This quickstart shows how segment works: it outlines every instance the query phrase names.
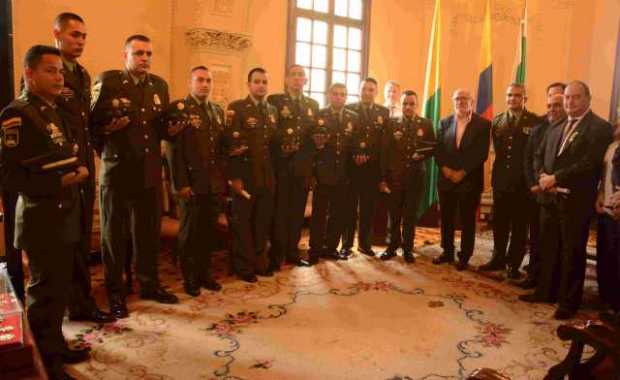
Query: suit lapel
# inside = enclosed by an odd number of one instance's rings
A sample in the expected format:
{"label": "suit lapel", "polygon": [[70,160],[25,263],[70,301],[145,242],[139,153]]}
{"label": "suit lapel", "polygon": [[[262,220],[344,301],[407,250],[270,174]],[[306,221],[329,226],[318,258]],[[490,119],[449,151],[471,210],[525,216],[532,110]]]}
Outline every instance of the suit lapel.
{"label": "suit lapel", "polygon": [[447,145],[450,149],[455,151],[457,150],[456,139],[456,117],[452,117],[445,137]]}
{"label": "suit lapel", "polygon": [[[570,147],[573,142],[579,135],[583,133],[592,116],[592,111],[589,111],[578,123],[577,127],[569,137],[560,155],[562,155],[568,151]],[[566,123],[564,123],[562,130],[565,128]]]}

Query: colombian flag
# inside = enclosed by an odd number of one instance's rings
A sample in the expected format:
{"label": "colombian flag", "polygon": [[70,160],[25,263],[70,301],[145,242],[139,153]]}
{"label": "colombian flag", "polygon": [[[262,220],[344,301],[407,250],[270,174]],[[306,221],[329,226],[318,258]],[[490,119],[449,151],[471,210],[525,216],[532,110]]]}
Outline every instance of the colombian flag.
{"label": "colombian flag", "polygon": [[490,0],[487,0],[484,19],[482,38],[481,61],[481,67],[482,69],[479,77],[476,109],[476,113],[489,120],[492,120],[493,116],[493,84],[492,61],[491,47],[492,45]]}
{"label": "colombian flag", "polygon": [[[429,46],[429,50],[426,67],[424,91],[424,100],[423,117],[431,119],[436,135],[440,125],[441,84],[440,69],[440,38],[441,34],[440,15],[440,8],[441,0],[436,0]],[[427,184],[426,190],[418,211],[418,216],[424,214],[438,199],[437,191],[438,169],[433,157],[426,162]]]}

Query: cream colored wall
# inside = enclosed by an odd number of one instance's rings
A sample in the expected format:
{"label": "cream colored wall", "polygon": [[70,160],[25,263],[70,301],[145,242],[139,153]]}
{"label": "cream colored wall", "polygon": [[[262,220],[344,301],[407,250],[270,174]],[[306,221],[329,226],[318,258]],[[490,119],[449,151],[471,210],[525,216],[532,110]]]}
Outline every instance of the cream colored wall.
{"label": "cream colored wall", "polygon": [[[153,71],[169,81],[172,97],[183,96],[187,90],[187,71],[191,66],[202,63],[229,70],[229,99],[245,95],[245,74],[253,66],[263,65],[271,74],[271,92],[282,89],[286,50],[288,0],[135,0],[131,2],[109,0],[104,3],[63,0],[14,0],[15,55],[17,78],[21,75],[21,59],[27,48],[36,43],[52,43],[51,27],[53,16],[62,11],[73,11],[85,17],[89,33],[88,43],[82,62],[92,74],[108,69],[121,67],[122,42],[129,34],[142,33],[152,36],[155,51]],[[528,70],[529,108],[540,113],[544,112],[544,88],[550,81],[580,79],[589,83],[593,91],[593,109],[604,117],[608,115],[620,6],[619,0],[529,0],[529,57]],[[423,92],[424,74],[434,0],[372,0],[369,60],[369,73],[383,83],[389,79],[397,79],[407,87]],[[450,93],[458,86],[476,90],[479,70],[480,41],[485,0],[442,0],[442,39],[443,115],[450,112]],[[495,111],[503,110],[503,93],[512,78],[517,44],[517,36],[523,0],[493,0],[493,50]],[[239,54],[221,54],[193,49],[185,39],[185,32],[195,26],[251,35],[252,47]],[[230,14],[219,14],[213,9],[231,7]]]}
{"label": "cream colored wall", "polygon": [[154,55],[152,71],[166,78],[170,76],[171,56],[170,32],[171,28],[171,4],[169,0],[133,0],[129,2],[120,0],[108,0],[101,2],[62,0],[13,0],[13,7],[15,67],[17,84],[22,73],[22,62],[23,56],[29,47],[35,44],[53,44],[52,28],[54,17],[61,12],[68,11],[79,14],[85,21],[88,33],[86,49],[80,61],[88,69],[92,76],[106,70],[122,68],[122,50],[124,41],[129,35],[138,33],[150,36],[153,43]]}

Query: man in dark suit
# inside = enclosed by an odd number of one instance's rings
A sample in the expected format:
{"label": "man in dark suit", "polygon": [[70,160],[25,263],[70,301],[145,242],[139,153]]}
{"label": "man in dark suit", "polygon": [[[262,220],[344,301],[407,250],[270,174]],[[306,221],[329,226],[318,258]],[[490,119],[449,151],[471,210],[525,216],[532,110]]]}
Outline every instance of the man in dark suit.
{"label": "man in dark suit", "polygon": [[593,113],[590,108],[591,95],[587,85],[579,80],[568,84],[564,93],[564,107],[568,116],[567,121],[555,127],[547,133],[535,159],[535,167],[539,177],[539,185],[542,191],[556,194],[555,202],[543,205],[541,220],[541,233],[543,237],[541,272],[535,293],[519,297],[523,300],[531,302],[541,302],[558,301],[558,307],[554,315],[556,319],[567,319],[573,316],[581,305],[586,264],[586,248],[589,232],[590,219],[593,213],[603,159],[607,147],[612,140],[611,125]]}
{"label": "man in dark suit", "polygon": [[341,256],[337,250],[346,221],[348,207],[347,200],[350,180],[349,171],[351,163],[351,141],[353,132],[357,126],[358,118],[357,114],[345,108],[346,94],[346,88],[343,84],[335,83],[330,88],[328,92],[329,106],[320,110],[314,134],[316,151],[313,162],[316,184],[313,195],[309,259],[310,264],[316,264],[320,257],[347,260],[346,256]]}
{"label": "man in dark suit", "polygon": [[351,180],[348,201],[349,209],[344,231],[342,247],[340,254],[344,256],[349,256],[354,243],[355,231],[358,230],[358,252],[368,256],[376,256],[371,246],[372,242],[372,226],[379,193],[378,186],[380,179],[380,157],[383,132],[389,124],[389,110],[375,102],[378,90],[378,85],[376,79],[368,77],[362,82],[360,88],[360,102],[347,105],[346,108],[358,114],[359,120],[358,127],[353,131],[352,140],[352,150],[353,158],[351,163],[350,174]]}
{"label": "man in dark suit", "polygon": [[99,310],[91,293],[91,282],[89,264],[89,258],[91,250],[92,226],[96,186],[95,177],[94,151],[91,142],[88,120],[90,111],[90,92],[91,80],[87,70],[76,61],[82,54],[86,38],[86,29],[83,19],[78,15],[71,13],[62,13],[56,17],[54,25],[54,36],[63,61],[64,86],[57,100],[58,110],[60,115],[71,130],[79,147],[80,160],[85,163],[91,175],[80,186],[81,213],[83,224],[82,235],[79,247],[75,253],[73,278],[68,307],[70,320],[85,320],[100,323],[112,322],[116,318]]}
{"label": "man in dark suit", "polygon": [[539,271],[540,261],[540,203],[544,201],[538,182],[538,175],[535,171],[534,164],[534,160],[535,154],[542,142],[544,137],[549,129],[553,126],[561,122],[567,117],[563,107],[563,91],[566,85],[562,83],[554,83],[547,88],[547,113],[543,118],[541,123],[533,128],[526,146],[524,170],[527,184],[529,191],[528,207],[529,213],[529,261],[526,268],[527,274],[526,279],[516,285],[524,289],[533,289],[536,285],[536,279]]}
{"label": "man in dark suit", "polygon": [[495,153],[491,179],[493,190],[493,227],[494,247],[493,256],[489,262],[480,266],[478,270],[485,271],[505,270],[508,266],[507,277],[514,280],[518,279],[522,276],[519,270],[526,249],[528,215],[525,211],[528,207],[528,194],[523,167],[525,160],[525,150],[528,139],[534,126],[538,124],[539,120],[538,116],[528,111],[525,107],[527,99],[525,85],[514,83],[507,87],[506,98],[507,110],[497,115],[492,122],[492,140]]}
{"label": "man in dark suit", "polygon": [[311,155],[304,154],[304,150],[313,149],[311,134],[319,109],[318,101],[303,95],[303,88],[307,81],[306,73],[303,67],[299,65],[293,65],[287,69],[286,78],[286,89],[284,93],[270,95],[267,100],[277,109],[279,116],[275,159],[276,175],[276,195],[271,264],[273,270],[279,270],[283,261],[297,266],[308,266],[307,262],[299,257],[299,251],[298,246],[304,221],[305,210],[309,191],[312,186]]}
{"label": "man in dark suit", "polygon": [[63,88],[63,67],[60,51],[53,47],[37,45],[29,49],[25,57],[25,91],[0,113],[0,176],[4,185],[13,193],[19,194],[16,211],[15,234],[14,246],[28,252],[30,278],[27,301],[27,317],[45,365],[51,378],[66,378],[63,367],[64,363],[75,363],[89,359],[89,353],[84,350],[75,351],[69,349],[63,337],[62,322],[69,298],[67,291],[71,285],[75,254],[82,235],[82,222],[80,212],[79,184],[84,182],[90,174],[85,163],[80,161],[79,148],[70,128],[65,124],[57,111],[56,100]]}
{"label": "man in dark suit", "polygon": [[415,262],[413,253],[418,206],[425,187],[426,167],[423,161],[432,155],[432,146],[435,142],[435,137],[431,120],[419,117],[416,113],[418,102],[417,94],[411,90],[405,90],[402,97],[402,116],[392,120],[384,133],[381,156],[381,171],[382,181],[380,185],[381,192],[385,194],[390,220],[390,242],[386,251],[380,256],[381,260],[388,260],[396,256],[396,250],[402,246],[404,260],[409,263]]}
{"label": "man in dark suit", "polygon": [[267,102],[268,76],[264,68],[254,68],[248,74],[247,83],[249,94],[245,99],[236,100],[228,105],[227,115],[230,119],[230,125],[225,131],[223,137],[223,154],[228,160],[228,175],[233,193],[231,213],[231,227],[234,235],[232,252],[233,270],[245,282],[257,282],[256,275],[273,276],[267,255],[267,243],[273,215],[275,185],[275,176],[273,162],[275,136],[278,120],[277,110]]}
{"label": "man in dark suit", "polygon": [[473,253],[475,238],[476,214],[483,188],[483,181],[484,163],[488,156],[491,122],[472,112],[473,101],[470,92],[460,89],[455,91],[453,97],[455,113],[442,120],[437,137],[437,146],[435,152],[436,161],[440,170],[438,186],[441,214],[441,229],[443,254],[433,260],[434,264],[450,263],[454,261],[454,237],[456,213],[458,208],[462,227],[461,244],[461,249],[456,267],[459,271],[467,268],[469,259]]}
{"label": "man in dark suit", "polygon": [[213,82],[212,73],[204,66],[197,66],[190,71],[190,94],[184,98],[171,103],[165,114],[165,121],[172,125],[181,121],[186,126],[176,135],[171,162],[172,177],[182,204],[178,240],[178,252],[184,280],[184,291],[194,297],[200,295],[200,287],[219,292],[221,286],[213,277],[211,266],[211,253],[215,250],[217,239],[216,224],[227,225],[225,213],[225,183],[219,148],[224,126],[224,114],[222,108],[209,100]]}
{"label": "man in dark suit", "polygon": [[112,314],[118,318],[128,317],[123,278],[127,252],[127,229],[131,230],[131,240],[133,244],[141,298],[169,304],[178,302],[178,298],[161,287],[158,277],[157,259],[160,250],[161,178],[161,157],[160,140],[168,135],[162,120],[163,112],[168,105],[168,86],[163,79],[149,72],[151,63],[152,47],[150,39],[142,35],[132,35],[125,41],[125,70],[108,70],[98,77],[92,89],[91,126],[96,147],[101,151],[102,164],[100,185],[101,203],[102,251],[105,273],[105,280]]}

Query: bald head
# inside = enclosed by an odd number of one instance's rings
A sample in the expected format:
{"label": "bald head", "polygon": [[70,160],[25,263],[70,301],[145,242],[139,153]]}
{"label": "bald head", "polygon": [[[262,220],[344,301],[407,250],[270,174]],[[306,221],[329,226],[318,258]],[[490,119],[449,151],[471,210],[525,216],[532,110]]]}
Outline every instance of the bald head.
{"label": "bald head", "polygon": [[473,99],[470,92],[464,89],[457,89],[454,93],[452,98],[453,100],[454,110],[457,117],[466,117],[470,115],[473,110]]}
{"label": "bald head", "polygon": [[567,86],[564,92],[564,107],[567,114],[571,117],[579,117],[585,113],[590,108],[591,96],[590,89],[584,82],[578,81],[572,81]]}

